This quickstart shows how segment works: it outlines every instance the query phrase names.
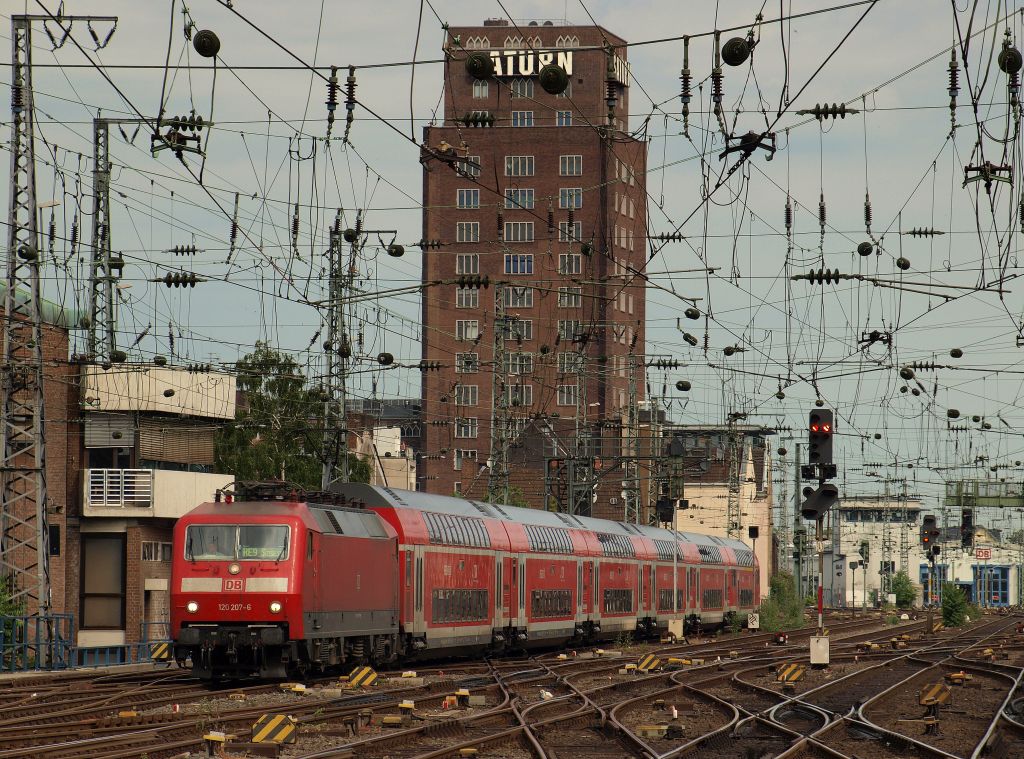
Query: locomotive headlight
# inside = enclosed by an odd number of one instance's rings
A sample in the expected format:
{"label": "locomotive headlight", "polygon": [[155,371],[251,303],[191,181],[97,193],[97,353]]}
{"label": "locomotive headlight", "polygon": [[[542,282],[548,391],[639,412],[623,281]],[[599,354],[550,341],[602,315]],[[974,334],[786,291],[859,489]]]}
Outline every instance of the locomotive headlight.
{"label": "locomotive headlight", "polygon": [[228,572],[232,575],[237,575],[240,571],[240,565],[237,563],[231,563],[228,568]]}
{"label": "locomotive headlight", "polygon": [[269,606],[271,613],[277,614],[281,612],[282,608],[282,604],[277,601],[272,601]]}
{"label": "locomotive headlight", "polygon": [[189,601],[186,605],[187,611],[191,613],[197,613],[199,608],[199,604],[194,601]]}

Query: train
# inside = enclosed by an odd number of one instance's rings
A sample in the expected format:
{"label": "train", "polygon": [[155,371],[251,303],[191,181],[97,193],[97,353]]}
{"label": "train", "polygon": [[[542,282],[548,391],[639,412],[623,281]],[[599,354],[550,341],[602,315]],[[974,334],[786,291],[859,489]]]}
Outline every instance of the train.
{"label": "train", "polygon": [[327,493],[303,493],[280,483],[236,485],[178,519],[174,530],[170,606],[174,658],[203,679],[278,678],[318,672],[341,665],[374,664],[591,643],[666,634],[672,620],[711,627],[744,618],[758,604],[759,568],[753,551],[740,540],[358,483],[340,484]]}

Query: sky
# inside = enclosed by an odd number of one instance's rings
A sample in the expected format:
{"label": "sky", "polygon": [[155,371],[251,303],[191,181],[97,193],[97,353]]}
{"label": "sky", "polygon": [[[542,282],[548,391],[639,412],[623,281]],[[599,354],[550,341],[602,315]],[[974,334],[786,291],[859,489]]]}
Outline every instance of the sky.
{"label": "sky", "polygon": [[[260,341],[293,354],[314,379],[320,371],[321,311],[309,303],[323,298],[323,251],[338,208],[347,227],[360,209],[371,234],[360,263],[358,287],[371,294],[418,284],[421,229],[419,139],[440,108],[443,27],[478,23],[489,17],[597,23],[631,43],[630,127],[648,137],[648,214],[651,234],[681,233],[681,241],[649,243],[647,355],[677,358],[679,369],[649,369],[647,391],[678,423],[719,424],[734,412],[780,431],[774,444],[790,462],[816,398],[837,411],[837,452],[844,492],[871,494],[903,486],[935,503],[945,481],[959,477],[1021,479],[1024,427],[1020,265],[1020,137],[997,56],[1008,28],[1014,42],[1022,36],[1021,3],[981,3],[960,12],[948,3],[854,2],[498,2],[387,0],[367,4],[297,0],[287,3],[192,0],[187,9],[196,29],[212,29],[222,42],[216,68],[165,70],[163,62],[205,64],[184,38],[182,2],[94,2],[65,2],[65,13],[116,15],[119,22],[106,47],[97,52],[86,23],[74,23],[73,38],[55,52],[41,22],[34,31],[39,197],[46,231],[52,213],[56,237],[44,271],[45,294],[70,308],[83,308],[91,208],[91,125],[94,115],[153,117],[164,98],[168,115],[198,113],[217,127],[203,132],[206,158],[150,155],[148,129],[115,131],[112,141],[113,245],[127,261],[119,293],[119,343],[136,361],[173,353],[174,361],[230,364]],[[355,397],[416,397],[419,391],[420,295],[411,292],[362,301],[357,308],[360,361],[351,379]],[[758,43],[748,63],[724,69],[726,123],[732,134],[769,130],[776,135],[776,152],[758,151],[737,167],[735,154],[722,161],[723,135],[709,112],[713,30],[736,28],[722,38],[753,32]],[[346,146],[343,108],[326,149],[326,85],[304,65],[356,67],[358,107]],[[687,131],[680,116],[679,75],[688,34],[695,98]],[[1012,167],[1014,184],[965,182],[965,167],[986,161]],[[833,121],[796,114],[819,103],[844,103],[859,112]],[[947,68],[955,45],[960,67],[955,129],[951,128]],[[823,267],[862,277],[823,285],[789,278]],[[207,279],[192,289],[167,288],[153,280],[184,269]],[[703,317],[693,322],[682,316],[686,298],[697,298]],[[228,234],[237,192],[240,233],[231,251]],[[20,2],[27,13],[56,12],[56,2]],[[940,365],[904,380],[899,370],[915,362]],[[382,350],[394,354],[397,367],[382,371],[372,359]],[[407,246],[404,258],[388,257],[382,249],[394,240]],[[791,236],[785,233],[787,196],[795,211]],[[292,246],[293,208],[299,203],[298,246]],[[866,193],[873,211],[870,235],[863,219]],[[174,255],[177,245],[196,245],[195,257]],[[906,234],[922,227],[945,232],[928,238]],[[69,244],[76,218],[81,230],[76,251]],[[92,28],[102,41],[110,25],[97,21]],[[674,390],[680,378],[693,383],[688,394]],[[682,329],[699,338],[696,348],[684,342]],[[892,339],[862,341],[874,329]],[[867,257],[855,252],[863,241],[874,246]]]}

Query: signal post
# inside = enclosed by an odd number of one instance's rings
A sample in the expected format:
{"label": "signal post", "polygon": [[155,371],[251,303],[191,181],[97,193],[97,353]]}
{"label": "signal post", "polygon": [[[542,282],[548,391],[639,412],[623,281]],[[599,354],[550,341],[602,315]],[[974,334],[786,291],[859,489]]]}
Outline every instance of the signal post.
{"label": "signal post", "polygon": [[930,514],[923,517],[920,535],[921,544],[924,549],[928,562],[929,569],[928,574],[926,606],[927,612],[927,627],[926,634],[930,635],[934,633],[933,614],[934,610],[933,597],[935,561],[941,550],[938,541],[941,533],[937,526],[937,520],[935,516]]}
{"label": "signal post", "polygon": [[808,458],[809,464],[801,467],[801,477],[806,480],[817,480],[818,484],[816,488],[809,485],[803,489],[804,500],[801,507],[802,518],[814,521],[816,526],[816,539],[819,557],[819,579],[817,591],[818,617],[817,635],[811,638],[810,659],[811,665],[827,665],[829,661],[829,642],[824,633],[823,617],[824,539],[824,520],[828,510],[838,501],[838,488],[827,480],[836,478],[837,469],[833,459],[834,411],[826,409],[815,409],[810,412],[808,427],[809,441]]}

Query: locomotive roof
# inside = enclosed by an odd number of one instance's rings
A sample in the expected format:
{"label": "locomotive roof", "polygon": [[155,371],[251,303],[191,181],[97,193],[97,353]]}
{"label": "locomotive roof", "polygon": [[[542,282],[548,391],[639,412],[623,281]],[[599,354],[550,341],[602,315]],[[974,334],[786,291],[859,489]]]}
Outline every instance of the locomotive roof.
{"label": "locomotive roof", "polygon": [[[470,517],[484,517],[533,525],[584,530],[627,536],[642,536],[654,540],[673,541],[673,531],[657,527],[615,521],[484,502],[467,499],[358,483],[347,483],[334,486],[333,491],[364,502],[368,506],[386,506]],[[678,531],[680,541],[697,545],[723,546],[738,550],[751,550],[743,541],[698,533]]]}

